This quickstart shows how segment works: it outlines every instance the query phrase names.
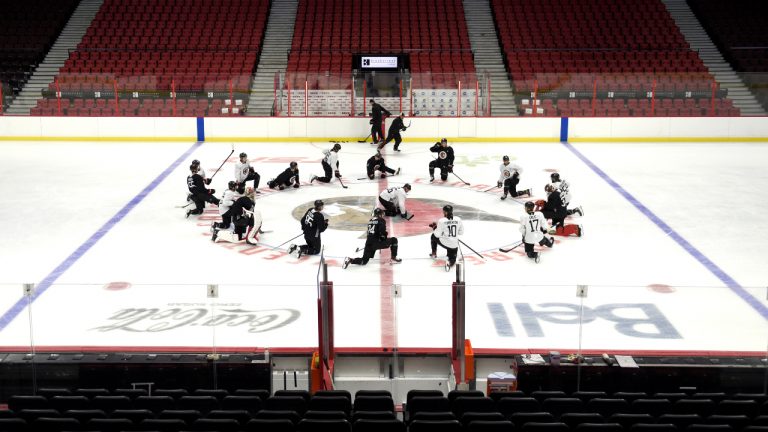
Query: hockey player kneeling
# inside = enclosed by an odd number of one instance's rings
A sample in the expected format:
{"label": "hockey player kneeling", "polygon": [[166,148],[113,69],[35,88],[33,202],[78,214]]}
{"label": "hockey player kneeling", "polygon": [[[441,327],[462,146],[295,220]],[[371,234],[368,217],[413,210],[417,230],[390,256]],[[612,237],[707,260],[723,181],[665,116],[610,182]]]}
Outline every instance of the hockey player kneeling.
{"label": "hockey player kneeling", "polygon": [[407,193],[411,191],[411,185],[407,183],[400,187],[389,188],[381,192],[379,196],[379,202],[384,208],[384,216],[395,216],[399,215],[406,220],[411,220],[414,215],[408,213],[405,205],[407,197]]}
{"label": "hockey player kneeling", "polygon": [[255,245],[258,243],[258,235],[261,231],[262,223],[262,217],[260,211],[254,209],[254,190],[249,187],[245,189],[246,195],[240,197],[234,202],[230,208],[232,219],[233,230],[221,228],[215,228],[211,238],[213,242],[226,242],[235,243],[243,241],[248,244]]}
{"label": "hockey player kneeling", "polygon": [[580,225],[570,224],[565,224],[565,219],[567,216],[567,206],[562,202],[561,192],[552,184],[545,185],[545,191],[548,195],[547,200],[537,200],[538,208],[546,219],[551,219],[554,232],[549,233],[561,236],[569,236],[573,235],[581,237],[582,233],[582,229]]}
{"label": "hockey player kneeling", "polygon": [[300,188],[299,170],[297,162],[292,161],[284,171],[274,179],[270,180],[267,184],[270,189],[276,189],[283,190],[291,186],[294,188]]}
{"label": "hockey player kneeling", "polygon": [[437,246],[439,245],[447,250],[448,259],[445,265],[445,270],[449,271],[456,261],[459,243],[458,235],[463,235],[464,231],[462,219],[453,215],[453,208],[450,204],[443,207],[443,213],[444,217],[439,219],[437,223],[429,224],[433,229],[433,233],[431,236],[431,258],[436,258]]}
{"label": "hockey player kneeling", "polygon": [[540,261],[539,252],[534,251],[535,244],[552,248],[555,241],[551,238],[547,238],[544,234],[548,232],[548,227],[547,222],[542,213],[535,210],[535,204],[530,201],[525,203],[525,212],[520,219],[520,231],[526,254],[526,255],[537,263]]}
{"label": "hockey player kneeling", "polygon": [[398,246],[398,239],[394,237],[387,237],[386,222],[383,218],[384,211],[377,207],[374,211],[374,217],[370,219],[368,224],[366,241],[362,258],[353,258],[346,257],[342,268],[346,269],[349,264],[366,265],[371,258],[375,255],[376,251],[381,249],[390,248],[391,258],[391,263],[400,263],[403,259],[397,258]]}

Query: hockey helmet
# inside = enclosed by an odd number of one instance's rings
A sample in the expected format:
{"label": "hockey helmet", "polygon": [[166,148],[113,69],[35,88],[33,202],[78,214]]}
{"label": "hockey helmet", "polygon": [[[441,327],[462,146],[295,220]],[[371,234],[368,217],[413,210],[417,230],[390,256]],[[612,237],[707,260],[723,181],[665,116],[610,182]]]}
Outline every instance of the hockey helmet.
{"label": "hockey helmet", "polygon": [[442,143],[440,144],[444,143],[448,144],[446,143],[448,142],[446,138],[442,138],[440,142]]}
{"label": "hockey helmet", "polygon": [[412,187],[411,186],[409,183],[405,183],[407,184],[404,184],[403,189],[407,191],[407,192],[411,190]]}
{"label": "hockey helmet", "polygon": [[341,145],[338,143],[337,143],[333,146],[332,150],[335,151],[337,151],[341,149]]}
{"label": "hockey helmet", "polygon": [[229,181],[228,184],[228,189],[233,190],[235,190],[237,183],[234,181]]}
{"label": "hockey helmet", "polygon": [[505,161],[505,162],[510,160],[508,156],[506,155],[502,157],[503,161]]}
{"label": "hockey helmet", "polygon": [[298,162],[293,161],[292,162],[291,161],[289,165],[290,167],[291,168],[296,168],[298,164],[296,163]]}
{"label": "hockey helmet", "polygon": [[558,182],[560,181],[560,177],[559,173],[555,172],[554,172],[550,175],[552,183],[553,182]]}
{"label": "hockey helmet", "polygon": [[196,159],[191,162],[192,165],[196,165],[198,166],[200,165],[200,161]]}
{"label": "hockey helmet", "polygon": [[447,218],[452,218],[453,216],[453,206],[451,205],[444,205],[442,209]]}
{"label": "hockey helmet", "polygon": [[321,200],[315,200],[314,203],[314,208],[319,210],[321,208],[324,206],[324,202]]}
{"label": "hockey helmet", "polygon": [[554,192],[556,189],[556,187],[552,184],[546,184],[544,190],[546,191],[544,192],[550,193]]}
{"label": "hockey helmet", "polygon": [[383,209],[377,207],[377,208],[374,209],[373,214],[373,215],[377,217],[382,216],[384,212]]}
{"label": "hockey helmet", "polygon": [[530,201],[528,201],[524,204],[526,212],[531,213],[534,211],[535,206],[534,202]]}
{"label": "hockey helmet", "polygon": [[239,156],[241,158],[247,158],[247,154],[245,152],[241,152]]}

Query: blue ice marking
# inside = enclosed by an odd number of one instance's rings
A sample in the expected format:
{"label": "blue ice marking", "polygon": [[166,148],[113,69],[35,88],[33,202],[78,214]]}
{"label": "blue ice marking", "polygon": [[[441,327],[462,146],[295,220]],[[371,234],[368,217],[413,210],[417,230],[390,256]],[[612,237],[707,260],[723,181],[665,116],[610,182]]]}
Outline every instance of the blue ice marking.
{"label": "blue ice marking", "polygon": [[29,302],[23,297],[17,301],[13,306],[0,317],[0,331],[6,328],[8,324],[20,314],[26,306],[43,294],[48,288],[86,253],[93,246],[103,237],[166,178],[175,169],[185,160],[203,143],[199,141],[194,144],[161,173],[157,177],[104,224],[60,264],[38,284]]}
{"label": "blue ice marking", "polygon": [[747,292],[743,287],[724,271],[686,240],[666,223],[592,162],[568,142],[563,142],[562,144],[628,201],[665,233],[708,270],[740,298],[746,302],[764,318],[768,320],[768,309],[754,297]]}

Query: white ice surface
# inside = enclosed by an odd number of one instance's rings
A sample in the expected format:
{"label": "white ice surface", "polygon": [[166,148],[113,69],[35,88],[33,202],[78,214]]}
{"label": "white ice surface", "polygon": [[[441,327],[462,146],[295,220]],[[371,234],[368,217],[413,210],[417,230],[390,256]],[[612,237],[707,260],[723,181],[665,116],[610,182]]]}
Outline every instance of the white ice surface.
{"label": "white ice surface", "polygon": [[[450,285],[455,275],[442,270],[443,256],[434,263],[429,258],[429,225],[441,203],[468,206],[481,213],[517,219],[525,199],[500,201],[498,191],[480,192],[495,185],[501,156],[508,155],[525,168],[519,189],[532,187],[538,200],[551,170],[557,170],[572,184],[573,204],[584,206],[585,216],[570,221],[584,225],[584,238],[560,238],[552,250],[543,250],[539,265],[522,256],[521,247],[506,255],[496,250],[519,240],[516,222],[480,221],[468,213],[463,241],[486,256],[483,261],[464,247],[467,286],[467,336],[476,348],[576,348],[578,341],[576,284],[590,285],[586,311],[602,311],[585,322],[582,345],[585,349],[765,351],[768,334],[765,317],[737,295],[562,144],[453,144],[457,157],[455,170],[471,187],[427,183],[428,144],[404,142],[403,153],[387,155],[388,166],[403,168],[402,175],[386,179],[389,186],[410,182],[416,217],[409,222],[393,218],[389,234],[399,237],[402,264],[392,266],[376,261],[342,270],[341,261],[363,245],[362,227],[345,230],[332,227],[322,236],[335,298],[335,340],[337,347],[379,347],[386,343],[423,348],[450,346]],[[302,213],[314,200],[361,196],[360,207],[372,208],[380,182],[363,180],[366,159],[374,152],[370,144],[344,143],[339,159],[348,190],[334,183],[259,195],[257,202],[265,221],[260,247],[210,242],[208,227],[218,212],[212,207],[203,217],[184,219],[185,183],[190,161],[199,158],[210,177],[232,148],[230,143],[206,143],[193,150],[168,176],[89,249],[73,256],[72,263],[32,305],[34,343],[49,346],[255,347],[306,347],[316,345],[317,256],[297,259],[272,248],[301,232],[292,212]],[[29,311],[25,307],[6,313],[21,297],[21,282],[40,283],[180,156],[193,147],[193,143],[24,143],[0,143],[5,179],[0,186],[6,204],[0,208],[0,314],[14,319],[0,333],[0,346],[22,346],[29,343]],[[756,144],[576,144],[575,148],[744,288],[757,307],[766,308],[768,233],[760,224],[768,203],[759,187],[768,180],[763,164],[768,158],[768,146]],[[292,160],[299,160],[303,182],[322,171],[319,161],[327,143],[237,144],[236,153],[247,151],[261,177],[262,188]],[[641,337],[617,330],[616,313],[630,329],[629,319],[647,319],[638,305],[652,305],[672,328],[661,337]],[[232,177],[233,157],[215,177],[212,186],[220,192]],[[523,317],[517,312],[522,303],[538,312],[565,309],[558,324],[554,314]],[[393,310],[380,307],[391,289],[381,283],[402,285],[402,296],[392,300]],[[498,330],[505,317],[492,316],[488,305],[503,306],[512,334]],[[418,210],[417,199],[437,200],[428,216]],[[220,298],[207,299],[205,284],[220,284]],[[357,211],[330,203],[327,211],[337,215]],[[654,333],[656,324],[634,324],[636,330]],[[128,282],[127,289],[109,289],[111,282]],[[381,335],[383,328],[396,329],[396,336]],[[530,334],[537,322],[542,335]]]}

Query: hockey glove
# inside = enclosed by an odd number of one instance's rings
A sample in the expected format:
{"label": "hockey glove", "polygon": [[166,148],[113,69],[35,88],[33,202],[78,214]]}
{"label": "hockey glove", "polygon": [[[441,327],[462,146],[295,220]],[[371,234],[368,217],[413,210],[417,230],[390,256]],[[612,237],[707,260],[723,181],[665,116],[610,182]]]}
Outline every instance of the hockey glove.
{"label": "hockey glove", "polygon": [[[285,188],[285,186],[283,185],[279,185],[278,188],[280,190],[284,190]],[[294,186],[297,187],[299,186]]]}
{"label": "hockey glove", "polygon": [[452,173],[453,171],[453,165],[448,165],[447,169],[449,173]]}
{"label": "hockey glove", "polygon": [[502,182],[498,181],[500,182],[497,182],[497,188],[501,188],[502,186]]}
{"label": "hockey glove", "polygon": [[337,178],[341,178],[341,175],[339,171],[337,169],[335,172],[335,177]]}
{"label": "hockey glove", "polygon": [[205,183],[206,185],[210,185],[211,181],[210,177],[209,179],[208,177],[206,180],[205,178]]}
{"label": "hockey glove", "polygon": [[429,224],[429,227],[433,229],[431,230],[435,230],[437,227],[437,223],[435,222],[433,222]]}
{"label": "hockey glove", "polygon": [[297,188],[298,188],[301,186],[297,183],[292,187]]}

